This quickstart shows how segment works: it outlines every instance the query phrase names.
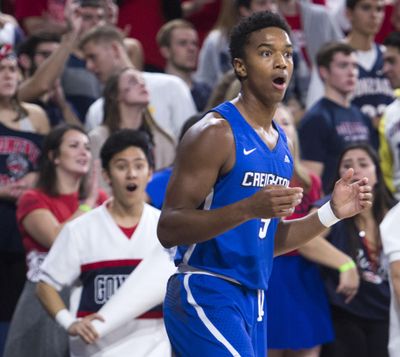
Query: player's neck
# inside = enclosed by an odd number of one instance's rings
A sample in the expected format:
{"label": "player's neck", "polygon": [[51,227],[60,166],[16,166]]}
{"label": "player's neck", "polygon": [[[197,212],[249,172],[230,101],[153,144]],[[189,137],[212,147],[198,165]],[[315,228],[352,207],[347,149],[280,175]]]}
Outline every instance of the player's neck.
{"label": "player's neck", "polygon": [[243,116],[249,124],[255,128],[261,127],[267,130],[271,127],[273,117],[275,113],[278,103],[274,103],[266,105],[253,96],[247,95],[243,95],[241,92],[239,95],[233,102]]}

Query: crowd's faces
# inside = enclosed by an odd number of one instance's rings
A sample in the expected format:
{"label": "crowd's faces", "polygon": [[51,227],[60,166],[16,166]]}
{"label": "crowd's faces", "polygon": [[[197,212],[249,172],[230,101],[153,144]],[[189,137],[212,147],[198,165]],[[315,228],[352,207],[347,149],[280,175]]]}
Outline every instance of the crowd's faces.
{"label": "crowd's faces", "polygon": [[134,69],[128,69],[122,73],[119,79],[118,88],[118,97],[120,101],[129,105],[147,105],[149,102],[149,94],[146,87],[142,74],[138,71]]}
{"label": "crowd's faces", "polygon": [[379,31],[381,27],[384,17],[385,13],[385,0],[360,0],[355,6],[353,10],[347,10],[349,20],[351,24],[353,30],[364,35],[369,36],[375,36]]}
{"label": "crowd's faces", "polygon": [[346,152],[343,157],[340,163],[339,170],[340,177],[350,168],[354,168],[354,172],[353,181],[358,181],[364,177],[368,177],[368,184],[373,187],[377,182],[376,167],[373,161],[367,152],[362,149],[351,149]]}
{"label": "crowd's faces", "polygon": [[107,80],[118,68],[116,56],[116,48],[117,44],[101,42],[97,43],[90,41],[84,46],[83,51],[85,57],[86,63],[86,68],[90,71],[104,84]]}
{"label": "crowd's faces", "polygon": [[59,48],[60,44],[57,42],[41,42],[36,48],[33,57],[33,64],[34,68],[33,69],[35,70],[55,51]]}
{"label": "crowd's faces", "polygon": [[78,13],[82,19],[81,32],[80,30],[81,35],[82,35],[92,28],[98,26],[105,25],[106,23],[106,16],[105,11],[103,7],[96,7],[86,6],[84,7],[79,7],[78,12]]}
{"label": "crowd's faces", "polygon": [[191,72],[195,71],[197,65],[197,61],[199,49],[199,45],[198,36],[196,30],[189,28],[176,28],[171,32],[170,45],[167,51],[167,58],[171,63],[174,66],[180,70]]}
{"label": "crowd's faces", "polygon": [[293,69],[293,48],[288,34],[282,29],[275,27],[268,27],[252,33],[249,37],[249,40],[244,49],[245,54],[243,59],[234,59],[235,71],[242,80],[242,84],[247,86],[251,90],[252,94],[264,103],[279,103],[283,98],[292,75]]}
{"label": "crowd's faces", "polygon": [[397,47],[387,46],[384,55],[384,60],[383,71],[385,75],[389,80],[393,89],[400,88],[400,51]]}
{"label": "crowd's faces", "polygon": [[5,98],[12,98],[15,94],[17,90],[19,77],[19,73],[16,58],[7,57],[0,61],[0,97]]}
{"label": "crowd's faces", "polygon": [[87,135],[79,131],[71,129],[64,133],[57,155],[53,160],[58,174],[66,174],[77,177],[81,177],[88,173],[90,168],[92,155],[90,150],[89,139]]}
{"label": "crowd's faces", "polygon": [[108,168],[104,173],[105,179],[111,187],[113,192],[114,200],[123,206],[127,208],[144,201],[145,193],[145,189],[151,177],[152,173],[147,159],[142,149],[137,147],[131,146],[113,156],[109,163]]}
{"label": "crowd's faces", "polygon": [[355,53],[347,54],[341,52],[337,52],[333,57],[328,69],[323,67],[320,67],[321,76],[326,85],[338,93],[343,96],[347,96],[353,93],[355,89],[357,83],[358,75],[358,68],[357,59]]}

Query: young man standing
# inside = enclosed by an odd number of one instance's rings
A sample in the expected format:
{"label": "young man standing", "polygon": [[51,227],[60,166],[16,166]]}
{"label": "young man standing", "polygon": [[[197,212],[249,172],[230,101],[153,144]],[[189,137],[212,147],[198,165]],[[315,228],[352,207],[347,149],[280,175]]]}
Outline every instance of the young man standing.
{"label": "young man standing", "polygon": [[[51,316],[72,336],[78,336],[82,339],[71,339],[71,355],[88,356],[128,356],[134,351],[135,356],[164,357],[171,352],[162,317],[161,303],[167,279],[174,269],[168,253],[157,241],[156,229],[160,211],[144,203],[145,188],[152,174],[151,164],[152,160],[150,143],[146,135],[137,131],[125,129],[110,136],[102,148],[101,158],[105,179],[113,189],[113,198],[101,206],[66,225],[60,233],[49,254],[42,265],[37,290],[38,297]],[[64,286],[82,286],[78,306],[71,307],[72,312],[77,308],[77,319],[67,310],[58,293]],[[107,309],[107,315],[95,313],[108,305],[108,301],[121,285],[124,289],[122,298],[124,302]],[[106,325],[112,322],[113,328],[99,326],[104,330],[113,331],[97,341],[99,331],[90,322],[95,319],[104,320]],[[148,277],[152,282],[146,282],[142,276]],[[131,282],[125,287],[125,279]]]}
{"label": "young man standing", "polygon": [[166,59],[165,73],[177,76],[183,80],[189,87],[194,101],[199,112],[203,111],[206,105],[211,92],[211,87],[207,84],[194,79],[193,75],[196,70],[199,50],[198,35],[196,29],[190,22],[179,19],[175,19],[163,25],[157,34],[157,41],[161,54]]}
{"label": "young man standing", "polygon": [[158,237],[165,247],[178,246],[175,260],[179,272],[170,278],[164,303],[164,317],[169,337],[177,356],[266,356],[266,322],[264,303],[273,257],[296,248],[318,234],[341,218],[352,215],[371,205],[371,190],[365,178],[352,183],[353,172],[350,168],[336,186],[331,199],[322,209],[300,220],[280,221],[280,217],[289,216],[302,197],[302,189],[287,187],[292,176],[293,162],[284,133],[271,119],[283,97],[292,74],[292,48],[288,26],[280,16],[269,12],[260,12],[245,19],[235,27],[231,35],[230,48],[234,69],[243,87],[238,97],[217,107],[191,128],[182,139],[158,226]]}
{"label": "young man standing", "polygon": [[306,113],[300,122],[299,134],[302,156],[308,168],[322,179],[324,193],[329,193],[332,187],[339,155],[346,145],[353,142],[368,141],[372,130],[370,120],[355,106],[351,104],[351,97],[354,92],[357,83],[358,71],[357,60],[354,49],[344,42],[335,42],[324,45],[317,54],[317,64],[320,76],[324,84],[324,97],[314,104]]}
{"label": "young man standing", "polygon": [[393,94],[389,80],[383,75],[383,49],[373,40],[381,28],[385,12],[385,0],[346,0],[347,15],[351,24],[351,29],[346,38],[346,42],[356,50],[357,60],[359,67],[359,77],[357,85],[353,94],[352,103],[361,109],[370,119],[374,128],[374,140],[377,141],[377,129],[379,125],[379,120],[387,105],[393,101]]}

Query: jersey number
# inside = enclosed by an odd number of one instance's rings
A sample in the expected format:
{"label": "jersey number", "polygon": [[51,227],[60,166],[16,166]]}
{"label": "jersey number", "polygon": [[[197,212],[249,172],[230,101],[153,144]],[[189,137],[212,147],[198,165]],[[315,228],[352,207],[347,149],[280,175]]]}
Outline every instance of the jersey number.
{"label": "jersey number", "polygon": [[259,238],[264,240],[267,234],[268,227],[270,223],[270,219],[261,219],[261,226],[259,230]]}

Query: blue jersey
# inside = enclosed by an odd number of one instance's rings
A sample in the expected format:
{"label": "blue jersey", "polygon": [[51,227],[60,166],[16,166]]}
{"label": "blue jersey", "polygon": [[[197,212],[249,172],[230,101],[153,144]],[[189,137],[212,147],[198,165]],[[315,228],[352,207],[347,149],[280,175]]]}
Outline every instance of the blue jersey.
{"label": "blue jersey", "polygon": [[[279,134],[279,138],[274,149],[270,150],[255,131],[247,122],[233,104],[226,102],[213,109],[229,122],[232,130],[235,143],[236,157],[235,165],[230,172],[218,179],[211,192],[204,202],[202,209],[214,209],[226,206],[251,196],[266,185],[279,185],[288,186],[293,173],[293,161],[284,132],[278,125],[272,123]],[[221,275],[235,280],[251,289],[267,289],[269,276],[271,271],[274,246],[274,236],[280,219],[275,218],[271,219],[252,219],[234,228],[207,241],[189,246],[178,246],[175,263]]]}

